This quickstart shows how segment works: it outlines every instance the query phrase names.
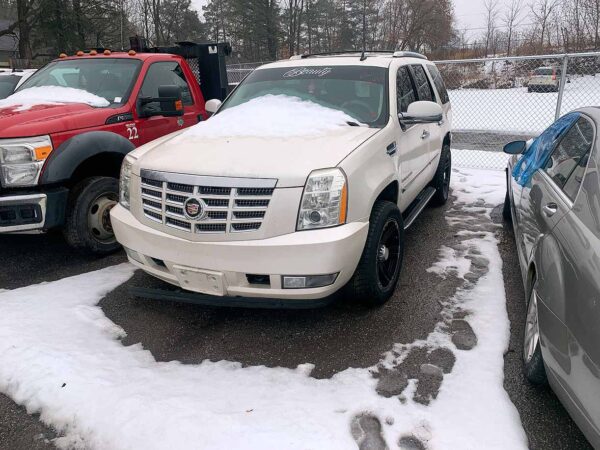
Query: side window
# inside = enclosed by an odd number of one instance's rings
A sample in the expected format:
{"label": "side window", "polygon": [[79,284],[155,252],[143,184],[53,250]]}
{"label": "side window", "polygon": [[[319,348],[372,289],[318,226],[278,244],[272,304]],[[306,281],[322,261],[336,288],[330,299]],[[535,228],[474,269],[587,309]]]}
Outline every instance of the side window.
{"label": "side window", "polygon": [[398,69],[396,82],[397,86],[397,106],[398,112],[406,112],[410,104],[416,101],[416,94],[413,85],[412,79],[407,67],[408,66],[403,66]]}
{"label": "side window", "polygon": [[140,93],[140,97],[158,97],[158,92],[159,86],[170,85],[175,85],[181,87],[182,99],[184,105],[193,105],[193,100],[190,89],[182,70],[178,63],[174,62],[158,62],[152,64],[148,70],[141,88]]}
{"label": "side window", "polygon": [[449,102],[449,96],[443,80],[441,74],[436,66],[432,65],[426,65],[427,69],[433,80],[435,86],[440,98],[441,102],[445,104]]}
{"label": "side window", "polygon": [[418,99],[422,101],[436,101],[431,86],[424,69],[422,65],[413,65],[411,66],[414,76],[414,78],[418,96]]}
{"label": "side window", "polygon": [[589,154],[594,136],[593,128],[590,122],[584,117],[580,117],[577,121],[564,135],[553,151],[544,169],[551,179],[573,199],[576,194],[578,186],[570,185],[567,193],[567,183],[570,179],[571,175],[576,171],[579,166],[584,172],[587,160],[586,154]]}

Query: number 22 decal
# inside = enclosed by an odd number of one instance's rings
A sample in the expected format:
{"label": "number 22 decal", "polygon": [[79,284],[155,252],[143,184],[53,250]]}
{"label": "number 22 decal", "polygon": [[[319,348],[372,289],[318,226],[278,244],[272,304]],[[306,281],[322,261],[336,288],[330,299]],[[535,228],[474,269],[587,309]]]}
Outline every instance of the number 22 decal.
{"label": "number 22 decal", "polygon": [[139,137],[137,128],[135,124],[127,124],[126,127],[126,129],[128,133],[128,139],[131,140],[138,139]]}

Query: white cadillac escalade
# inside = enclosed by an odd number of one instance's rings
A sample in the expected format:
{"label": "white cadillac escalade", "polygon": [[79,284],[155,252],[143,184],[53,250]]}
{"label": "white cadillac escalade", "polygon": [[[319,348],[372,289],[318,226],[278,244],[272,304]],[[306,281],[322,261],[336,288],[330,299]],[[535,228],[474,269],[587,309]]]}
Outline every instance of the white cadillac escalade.
{"label": "white cadillac escalade", "polygon": [[429,202],[441,206],[448,199],[451,170],[451,110],[447,92],[438,69],[422,55],[406,52],[366,54],[307,55],[264,65],[248,76],[223,103],[211,99],[205,107],[214,117],[189,129],[166,136],[133,151],[123,162],[119,205],[112,210],[112,225],[131,262],[151,275],[190,291],[222,297],[223,304],[230,297],[288,299],[295,302],[322,299],[342,289],[345,296],[373,305],[383,304],[394,293],[402,263],[405,231]]}

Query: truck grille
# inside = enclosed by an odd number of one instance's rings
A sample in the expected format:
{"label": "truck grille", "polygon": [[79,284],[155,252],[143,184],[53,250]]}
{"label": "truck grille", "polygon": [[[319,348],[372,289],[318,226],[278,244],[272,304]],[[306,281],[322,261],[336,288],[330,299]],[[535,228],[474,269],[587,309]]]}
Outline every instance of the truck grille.
{"label": "truck grille", "polygon": [[[228,233],[251,232],[260,229],[274,191],[276,180],[211,177],[197,176],[142,170],[141,187],[142,213],[152,221],[178,230],[196,234],[215,233]],[[196,199],[193,205],[186,210],[186,203]],[[199,211],[197,217],[192,213]]]}

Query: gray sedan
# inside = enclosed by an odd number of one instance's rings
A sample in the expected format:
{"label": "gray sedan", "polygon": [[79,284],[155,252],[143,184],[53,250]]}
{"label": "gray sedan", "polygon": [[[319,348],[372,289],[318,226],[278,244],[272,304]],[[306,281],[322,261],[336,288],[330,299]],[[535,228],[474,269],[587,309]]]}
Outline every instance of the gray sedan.
{"label": "gray sedan", "polygon": [[540,384],[548,382],[593,446],[600,449],[600,151],[597,136],[600,125],[600,108],[586,108],[569,114],[560,119],[532,143],[514,142],[505,146],[505,152],[512,155],[507,168],[507,191],[504,212],[505,219],[512,220],[528,305],[524,345],[525,374],[531,382]]}

